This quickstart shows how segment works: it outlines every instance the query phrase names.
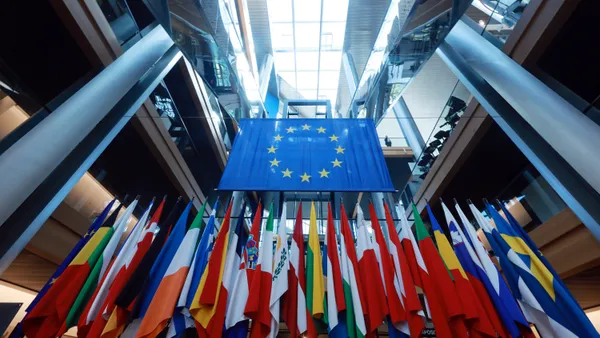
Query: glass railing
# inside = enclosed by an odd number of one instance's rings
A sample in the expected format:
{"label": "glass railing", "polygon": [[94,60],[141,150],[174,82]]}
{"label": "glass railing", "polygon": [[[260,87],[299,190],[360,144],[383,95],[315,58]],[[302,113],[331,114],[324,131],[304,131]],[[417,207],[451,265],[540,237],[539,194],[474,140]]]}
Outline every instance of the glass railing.
{"label": "glass railing", "polygon": [[[394,105],[402,92],[421,69],[423,65],[431,56],[450,30],[452,25],[452,12],[455,8],[440,11],[432,10],[428,11],[424,8],[431,6],[432,1],[405,1],[393,0],[387,13],[370,56],[360,79],[358,87],[347,107],[347,116],[354,117],[371,117],[378,121],[390,107]],[[423,20],[427,15],[432,15],[436,13],[430,20]],[[339,107],[343,112],[345,107]],[[465,8],[457,5],[456,8]]]}
{"label": "glass railing", "polygon": [[170,1],[167,12],[161,8],[151,8],[152,12],[158,17],[166,16],[170,18],[169,27],[164,28],[171,33],[172,38],[199,74],[218,97],[220,104],[233,119],[237,120],[258,115],[264,114],[264,106],[260,96],[256,79],[255,61],[249,63],[246,53],[245,46],[241,38],[240,25],[236,15],[231,8],[232,3],[224,0],[214,0],[199,2],[187,0],[176,3]]}
{"label": "glass railing", "polygon": [[539,173],[536,169],[530,165],[516,177],[512,181],[503,191],[496,195],[495,199],[499,200],[516,219],[523,228],[527,231],[531,231],[562,211],[567,207],[563,200],[559,196],[551,186]]}
{"label": "glass railing", "polygon": [[406,185],[401,191],[401,199],[404,205],[409,205],[415,196],[421,185],[443,149],[446,142],[459,122],[468,104],[472,97],[470,93],[464,85],[457,80],[447,100],[447,101],[427,138],[425,138],[425,148],[421,154],[417,154],[416,161],[410,164],[411,168],[411,174],[409,180]]}
{"label": "glass railing", "polygon": [[117,0],[113,1],[97,0],[99,6],[110,25],[119,43],[125,51],[127,49],[141,39],[141,30],[135,20],[126,0]]}
{"label": "glass railing", "polygon": [[500,47],[505,43],[515,27],[520,18],[523,11],[526,7],[529,1],[506,0],[473,0],[470,6],[465,13],[465,16],[472,20],[478,27],[473,27],[479,33],[483,35],[492,37],[499,43],[495,44]]}

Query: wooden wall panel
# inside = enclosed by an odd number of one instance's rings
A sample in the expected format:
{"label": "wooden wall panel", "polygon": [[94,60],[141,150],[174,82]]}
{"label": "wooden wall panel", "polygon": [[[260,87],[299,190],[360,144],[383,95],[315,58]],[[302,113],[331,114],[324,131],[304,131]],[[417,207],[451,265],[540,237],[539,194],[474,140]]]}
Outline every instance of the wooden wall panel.
{"label": "wooden wall panel", "polygon": [[561,212],[529,233],[531,237],[562,278],[566,278],[588,269],[600,265],[600,244],[591,233],[580,221],[568,207]]}
{"label": "wooden wall panel", "polygon": [[58,266],[58,265],[48,261],[25,249],[17,257],[4,273],[0,277],[4,281],[35,291],[39,291],[45,284],[52,275]]}

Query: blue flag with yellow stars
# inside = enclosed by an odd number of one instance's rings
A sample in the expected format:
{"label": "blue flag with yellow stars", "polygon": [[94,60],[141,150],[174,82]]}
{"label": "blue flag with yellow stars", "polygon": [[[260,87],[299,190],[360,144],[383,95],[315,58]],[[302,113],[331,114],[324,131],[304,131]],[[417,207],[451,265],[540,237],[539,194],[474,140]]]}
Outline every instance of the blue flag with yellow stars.
{"label": "blue flag with yellow stars", "polygon": [[358,191],[362,192],[375,191],[379,192],[394,191],[394,189],[372,119],[242,119],[223,175],[219,185],[219,190],[282,191]]}

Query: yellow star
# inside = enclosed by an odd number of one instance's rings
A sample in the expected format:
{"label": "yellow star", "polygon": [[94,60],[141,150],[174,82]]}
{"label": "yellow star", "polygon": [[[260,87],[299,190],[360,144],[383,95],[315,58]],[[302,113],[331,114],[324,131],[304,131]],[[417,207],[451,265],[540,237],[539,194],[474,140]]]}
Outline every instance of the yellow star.
{"label": "yellow star", "polygon": [[331,172],[326,171],[324,167],[322,170],[322,171],[319,172],[320,176],[320,178],[326,177],[327,178],[328,178],[328,174]]}
{"label": "yellow star", "polygon": [[306,171],[304,174],[300,176],[302,180],[301,182],[310,182],[310,180],[309,180],[312,176],[307,174]]}
{"label": "yellow star", "polygon": [[316,130],[318,130],[318,133],[325,133],[326,129],[321,126],[322,127],[320,127]]}
{"label": "yellow star", "polygon": [[96,231],[94,230],[90,231],[92,232],[86,232],[83,237],[85,238],[93,236]]}
{"label": "yellow star", "polygon": [[337,137],[334,133],[333,135],[329,137],[331,142],[336,141],[337,143],[338,139],[338,135]]}
{"label": "yellow star", "polygon": [[309,124],[305,124],[302,126],[302,130],[310,130],[311,126],[307,125]]}
{"label": "yellow star", "polygon": [[283,178],[287,177],[291,178],[291,173],[292,175],[293,171],[290,171],[287,167],[285,171],[282,171],[283,175]]}
{"label": "yellow star", "polygon": [[275,141],[281,141],[283,137],[279,134],[274,137],[275,139]]}
{"label": "yellow star", "polygon": [[51,286],[52,285],[56,282],[58,278],[52,278],[50,282]]}
{"label": "yellow star", "polygon": [[294,132],[296,129],[292,127],[290,127],[286,129],[287,133],[294,133]]}
{"label": "yellow star", "polygon": [[335,160],[336,161],[331,161],[331,162],[333,165],[333,167],[340,167],[341,169],[341,164],[343,163],[342,161],[338,161],[337,157]]}
{"label": "yellow star", "polygon": [[273,146],[269,147],[271,148],[267,148],[269,154],[270,153],[276,153],[274,152],[278,149]]}
{"label": "yellow star", "polygon": [[271,167],[275,166],[279,166],[277,165],[282,161],[280,161],[276,159],[271,160],[273,161],[269,161],[271,165]]}
{"label": "yellow star", "polygon": [[339,146],[336,148],[334,149],[338,152],[336,153],[340,153],[344,154],[345,148],[343,148],[340,146]]}

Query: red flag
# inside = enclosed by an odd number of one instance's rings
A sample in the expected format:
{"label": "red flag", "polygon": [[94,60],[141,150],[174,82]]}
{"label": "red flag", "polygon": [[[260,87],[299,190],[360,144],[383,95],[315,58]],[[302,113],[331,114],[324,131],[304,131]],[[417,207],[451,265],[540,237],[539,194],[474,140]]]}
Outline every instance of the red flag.
{"label": "red flag", "polygon": [[424,326],[424,314],[415,288],[415,284],[409,267],[407,259],[402,249],[401,243],[391,215],[387,205],[384,202],[386,221],[388,228],[388,233],[390,237],[390,249],[392,258],[396,271],[396,275],[401,288],[401,293],[407,317],[411,337],[415,338],[420,336]]}
{"label": "red flag", "polygon": [[375,235],[376,243],[375,248],[381,274],[383,279],[389,310],[390,318],[393,324],[396,324],[407,319],[405,311],[395,284],[395,277],[394,266],[379,222],[373,204],[368,205],[371,218],[371,226]]}
{"label": "red flag", "polygon": [[82,336],[91,337],[100,337],[105,327],[109,317],[115,308],[114,302],[130,277],[139,264],[142,258],[146,253],[152,242],[157,225],[161,216],[165,201],[163,200],[154,213],[150,221],[143,231],[137,244],[137,248],[134,255],[129,263],[121,268],[114,279],[106,297],[87,334]]}
{"label": "red flag", "polygon": [[389,309],[387,305],[383,282],[374,249],[367,228],[367,224],[364,218],[363,212],[359,205],[357,215],[357,252],[360,275],[364,289],[367,306],[367,310],[365,314],[367,317],[367,328],[368,332],[374,333],[384,320],[389,313]]}
{"label": "red flag", "polygon": [[292,244],[290,252],[290,268],[288,271],[288,280],[289,286],[288,290],[284,296],[283,307],[283,318],[287,325],[291,335],[296,337],[308,330],[307,337],[317,337],[317,331],[306,305],[306,271],[304,241],[302,223],[302,204],[300,204],[297,213],[292,240]]}
{"label": "red flag", "polygon": [[[428,294],[430,307],[435,302],[440,303],[443,307],[445,315],[445,321],[449,323],[452,334],[458,337],[467,337],[468,335],[464,322],[465,316],[464,311],[455,286],[447,269],[426,228],[425,227],[415,206],[413,204],[413,213],[419,246],[428,270],[432,278],[433,292],[434,296],[432,297]],[[433,322],[436,327],[437,334],[437,324]]]}
{"label": "red flag", "polygon": [[253,320],[250,337],[257,337],[264,338],[271,332],[271,313],[268,304],[271,293],[273,265],[273,246],[274,242],[273,223],[273,205],[271,202],[266,228],[263,234],[263,244],[259,256],[259,262],[257,270],[252,279],[248,301],[245,310],[245,315]]}
{"label": "red flag", "polygon": [[230,218],[233,201],[232,199],[227,210],[216,240],[206,268],[194,297],[190,312],[196,322],[196,327],[199,337],[217,337],[221,335],[223,331],[228,293],[222,282],[223,282],[224,267],[228,248],[230,229]]}

